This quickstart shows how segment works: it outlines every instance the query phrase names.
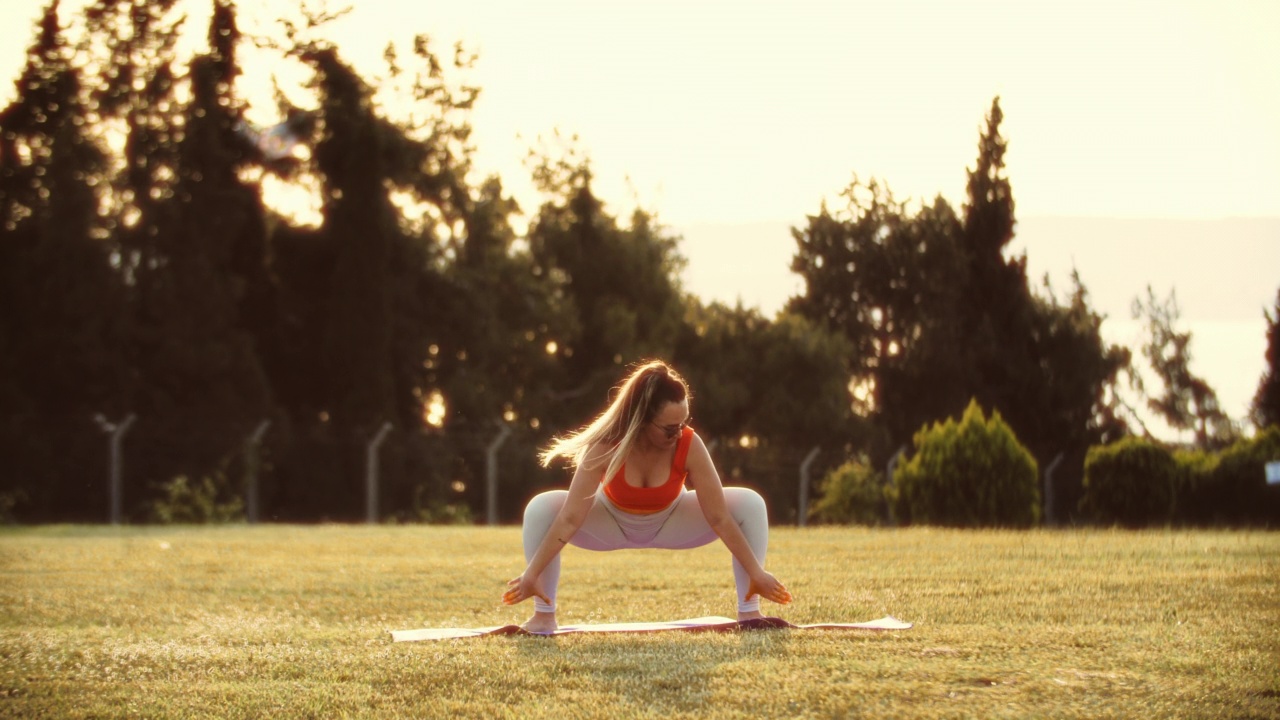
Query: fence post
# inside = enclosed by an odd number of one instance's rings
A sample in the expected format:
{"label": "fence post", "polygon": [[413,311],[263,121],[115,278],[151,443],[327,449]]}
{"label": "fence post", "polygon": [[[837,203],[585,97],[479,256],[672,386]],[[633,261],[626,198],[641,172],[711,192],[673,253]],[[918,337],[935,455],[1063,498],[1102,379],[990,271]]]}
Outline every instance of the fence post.
{"label": "fence post", "polygon": [[486,448],[486,516],[487,524],[491,526],[497,525],[497,452],[512,432],[509,426],[504,423],[500,423],[500,428],[497,436],[493,438]]}
{"label": "fence post", "polygon": [[95,420],[104,432],[110,434],[109,497],[109,518],[112,525],[121,525],[122,513],[122,441],[125,435],[136,420],[136,415],[131,413],[119,424],[110,422],[101,414],[95,415]]}
{"label": "fence post", "polygon": [[811,466],[820,452],[820,446],[814,446],[801,462],[799,472],[799,492],[797,525],[802,528],[806,525]]}
{"label": "fence post", "polygon": [[[897,463],[908,447],[904,444],[895,453],[888,462],[886,468],[885,483],[887,485],[894,482],[893,478]],[[895,526],[897,525],[895,514],[893,509],[893,505],[886,500],[885,504],[890,525]]]}
{"label": "fence post", "polygon": [[1064,453],[1060,452],[1048,466],[1045,470],[1044,475],[1044,519],[1047,524],[1056,524],[1056,505],[1054,498],[1053,476],[1056,470],[1064,458]]}
{"label": "fence post", "polygon": [[378,457],[378,449],[391,429],[393,424],[385,422],[368,444],[366,450],[366,523],[375,525],[378,521],[379,466]]}
{"label": "fence post", "polygon": [[245,442],[246,486],[246,519],[249,524],[256,524],[260,518],[258,475],[260,467],[260,457],[259,448],[263,438],[271,424],[271,420],[262,420]]}

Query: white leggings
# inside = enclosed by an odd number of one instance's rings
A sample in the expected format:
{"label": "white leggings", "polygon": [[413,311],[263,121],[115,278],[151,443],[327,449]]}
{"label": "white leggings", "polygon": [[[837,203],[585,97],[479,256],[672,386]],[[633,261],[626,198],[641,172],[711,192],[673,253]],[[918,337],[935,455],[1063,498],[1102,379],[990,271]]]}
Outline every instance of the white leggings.
{"label": "white leggings", "polygon": [[[572,545],[594,551],[606,551],[630,548],[688,549],[713,543],[718,537],[703,515],[695,492],[686,489],[667,509],[651,515],[638,515],[619,510],[601,490],[597,492],[592,506],[582,526],[568,541]],[[768,543],[768,525],[766,505],[762,497],[750,488],[726,487],[724,493],[728,510],[743,532],[757,560],[763,565]],[[553,490],[536,495],[526,506],[523,523],[523,545],[527,563],[531,560],[568,497],[567,490]],[[561,555],[557,554],[541,574],[542,588],[547,592],[550,604],[534,598],[535,611],[555,612]],[[759,610],[760,598],[744,599],[750,582],[747,572],[735,557],[732,562],[736,588],[739,613]]]}

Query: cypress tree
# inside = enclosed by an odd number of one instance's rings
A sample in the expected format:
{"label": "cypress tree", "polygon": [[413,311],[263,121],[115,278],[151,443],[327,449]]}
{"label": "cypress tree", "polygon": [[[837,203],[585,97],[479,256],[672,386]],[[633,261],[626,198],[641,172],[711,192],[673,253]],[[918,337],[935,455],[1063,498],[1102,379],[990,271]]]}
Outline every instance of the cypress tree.
{"label": "cypress tree", "polygon": [[1278,292],[1273,312],[1263,312],[1268,324],[1267,333],[1266,365],[1253,401],[1252,410],[1253,422],[1259,430],[1272,425],[1280,424],[1280,292]]}
{"label": "cypress tree", "polygon": [[92,418],[99,412],[115,417],[127,408],[122,347],[123,289],[120,275],[111,266],[118,258],[99,213],[106,157],[88,134],[87,107],[80,69],[74,64],[53,3],[46,9],[18,86],[19,96],[0,116],[0,131],[5,145],[0,167],[0,267],[0,304],[7,309],[0,324],[0,354],[4,355],[0,395],[7,410],[0,432],[6,469],[0,493],[16,498],[18,516],[30,519],[106,519],[104,444]]}

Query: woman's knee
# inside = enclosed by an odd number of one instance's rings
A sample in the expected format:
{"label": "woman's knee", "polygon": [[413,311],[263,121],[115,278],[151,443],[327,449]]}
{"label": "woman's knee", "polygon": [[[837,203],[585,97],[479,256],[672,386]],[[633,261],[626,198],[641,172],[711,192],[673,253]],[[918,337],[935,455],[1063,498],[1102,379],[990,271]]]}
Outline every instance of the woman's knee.
{"label": "woman's knee", "polygon": [[731,511],[740,522],[751,519],[757,518],[764,519],[767,523],[767,507],[764,499],[759,493],[752,489],[744,487],[727,487],[725,491],[726,499]]}
{"label": "woman's knee", "polygon": [[539,494],[530,499],[525,508],[524,519],[526,523],[535,519],[549,520],[554,518],[566,502],[569,492],[565,490],[551,490]]}

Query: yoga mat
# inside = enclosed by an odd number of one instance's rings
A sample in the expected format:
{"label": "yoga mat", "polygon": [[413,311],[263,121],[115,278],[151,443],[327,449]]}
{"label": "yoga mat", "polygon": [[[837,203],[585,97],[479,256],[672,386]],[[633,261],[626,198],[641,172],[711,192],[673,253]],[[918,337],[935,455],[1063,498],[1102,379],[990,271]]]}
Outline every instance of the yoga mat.
{"label": "yoga mat", "polygon": [[536,634],[524,630],[517,625],[510,625],[479,628],[434,628],[392,631],[393,642],[406,642],[430,640],[457,639],[501,635],[548,636],[581,633],[636,633],[670,631],[723,631],[777,628],[802,629],[845,629],[898,630],[909,629],[913,625],[889,616],[868,622],[856,623],[824,623],[796,625],[779,618],[768,617],[754,620],[738,621],[716,615],[697,618],[664,622],[630,622],[561,626],[556,632],[548,634]]}

